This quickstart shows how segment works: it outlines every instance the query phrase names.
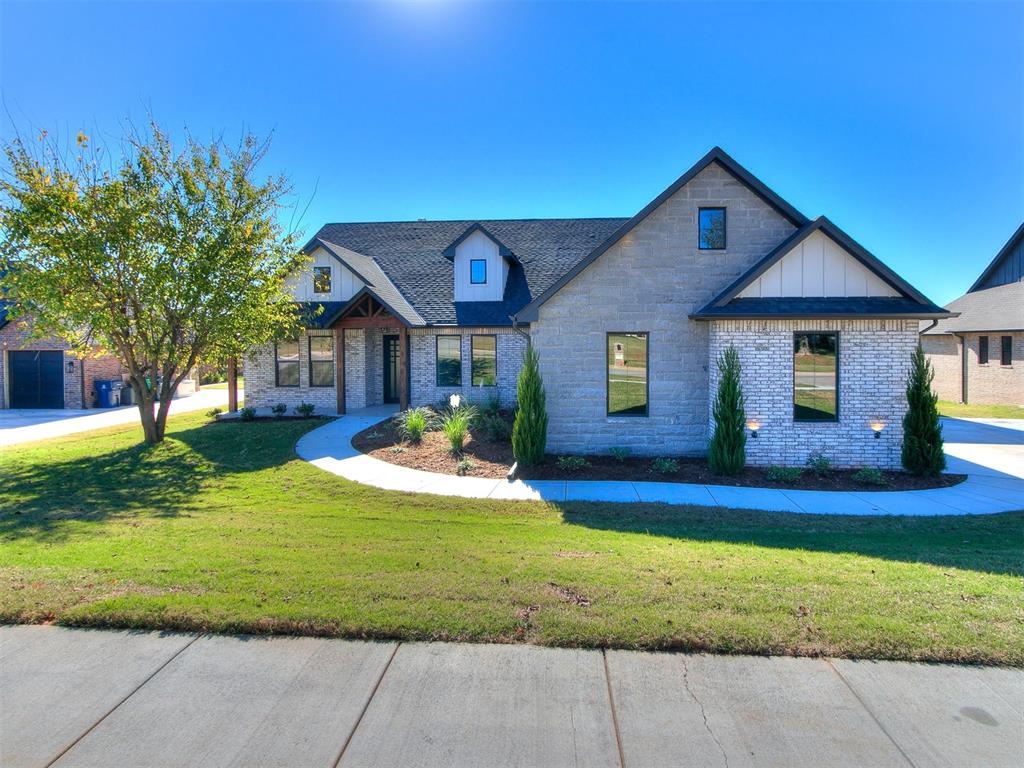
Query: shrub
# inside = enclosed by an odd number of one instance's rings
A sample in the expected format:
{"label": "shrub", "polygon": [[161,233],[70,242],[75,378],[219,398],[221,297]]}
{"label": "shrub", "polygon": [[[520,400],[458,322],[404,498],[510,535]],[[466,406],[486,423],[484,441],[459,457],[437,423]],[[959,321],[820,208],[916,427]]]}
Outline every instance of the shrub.
{"label": "shrub", "polygon": [[731,475],[738,473],[745,466],[745,422],[744,399],[740,379],[740,365],[738,355],[734,347],[730,344],[717,361],[720,377],[713,407],[713,413],[715,428],[709,447],[708,458],[710,469],[719,474]]}
{"label": "shrub", "polygon": [[814,451],[808,457],[806,461],[806,466],[814,472],[817,477],[822,478],[829,476],[831,469],[831,460],[822,453],[818,451]]}
{"label": "shrub", "polygon": [[623,463],[629,456],[631,452],[629,448],[625,447],[614,447],[610,449],[610,453],[618,462]]}
{"label": "shrub", "polygon": [[771,466],[766,469],[766,478],[770,481],[791,484],[796,482],[801,478],[803,471],[801,467],[791,467]]}
{"label": "shrub", "polygon": [[239,410],[239,418],[244,421],[251,421],[255,420],[256,416],[256,409],[252,407],[244,407]]}
{"label": "shrub", "polygon": [[308,418],[312,416],[315,410],[315,406],[310,403],[303,402],[294,408],[295,412],[300,416],[304,418]]}
{"label": "shrub", "polygon": [[461,476],[465,475],[477,466],[476,463],[467,458],[463,458],[457,463],[456,468],[457,474]]}
{"label": "shrub", "polygon": [[469,430],[470,425],[476,416],[476,410],[474,406],[468,405],[462,405],[452,409],[442,417],[441,429],[448,441],[452,452],[457,454],[462,451],[466,436]]}
{"label": "shrub", "polygon": [[945,467],[942,433],[936,404],[937,398],[931,387],[934,374],[920,344],[912,355],[910,376],[906,390],[908,409],[903,420],[903,439],[901,457],[903,467],[909,472],[916,475],[931,476],[939,474]]}
{"label": "shrub", "polygon": [[650,472],[657,474],[673,474],[678,472],[680,467],[679,462],[675,459],[663,457],[658,457],[652,460],[650,467]]}
{"label": "shrub", "polygon": [[497,395],[492,395],[488,400],[482,411],[488,415],[497,416],[500,412],[500,397]]}
{"label": "shrub", "polygon": [[399,431],[403,438],[412,443],[419,443],[428,429],[433,418],[433,413],[425,407],[421,407],[407,410],[398,415],[397,419]]}
{"label": "shrub", "polygon": [[876,468],[870,467],[866,467],[860,469],[852,475],[852,479],[857,482],[868,485],[879,486],[884,486],[889,483],[882,471]]}
{"label": "shrub", "polygon": [[405,453],[407,449],[402,446],[392,446],[389,450],[390,453],[395,454],[400,454]]}
{"label": "shrub", "polygon": [[556,462],[556,466],[562,471],[573,472],[579,471],[590,466],[590,462],[586,458],[579,456],[559,456]]}
{"label": "shrub", "polygon": [[210,418],[216,418],[221,412],[222,414],[222,409],[218,407],[214,407],[206,412],[206,415]]}
{"label": "shrub", "polygon": [[545,453],[548,418],[546,412],[546,398],[539,368],[539,360],[536,350],[530,345],[526,350],[523,366],[519,374],[517,386],[518,409],[512,432],[512,440],[513,452],[517,461],[526,467],[542,462]]}
{"label": "shrub", "polygon": [[288,409],[287,405],[283,403],[277,403],[270,408],[275,417],[279,418],[283,417],[286,413]]}
{"label": "shrub", "polygon": [[478,427],[487,438],[489,440],[495,442],[506,442],[511,438],[512,428],[510,424],[498,413],[485,413],[478,420]]}

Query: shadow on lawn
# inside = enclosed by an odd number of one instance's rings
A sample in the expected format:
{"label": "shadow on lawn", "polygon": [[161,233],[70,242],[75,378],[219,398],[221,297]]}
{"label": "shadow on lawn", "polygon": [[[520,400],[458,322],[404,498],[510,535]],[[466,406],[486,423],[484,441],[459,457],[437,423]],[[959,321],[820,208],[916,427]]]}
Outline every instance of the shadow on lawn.
{"label": "shadow on lawn", "polygon": [[557,504],[565,523],[600,530],[639,533],[692,541],[751,545],[769,548],[831,553],[846,553],[908,563],[920,563],[1003,575],[1024,575],[1024,512],[952,517],[877,517],[810,515],[695,507],[671,507],[664,505],[612,505],[580,502]]}

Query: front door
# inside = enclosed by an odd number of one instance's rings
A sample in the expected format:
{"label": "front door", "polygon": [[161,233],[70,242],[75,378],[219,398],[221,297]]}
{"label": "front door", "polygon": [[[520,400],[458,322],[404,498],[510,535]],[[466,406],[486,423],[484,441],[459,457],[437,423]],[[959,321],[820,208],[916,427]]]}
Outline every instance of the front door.
{"label": "front door", "polygon": [[383,340],[383,399],[384,403],[398,403],[400,399],[399,360],[400,350],[399,337],[395,335],[384,335]]}

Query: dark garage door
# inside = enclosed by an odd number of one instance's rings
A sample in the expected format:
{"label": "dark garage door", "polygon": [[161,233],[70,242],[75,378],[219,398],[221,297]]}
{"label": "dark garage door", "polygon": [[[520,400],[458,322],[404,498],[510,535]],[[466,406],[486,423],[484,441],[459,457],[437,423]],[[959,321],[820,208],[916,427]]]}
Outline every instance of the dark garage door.
{"label": "dark garage door", "polygon": [[63,353],[59,351],[10,351],[8,355],[8,368],[10,380],[9,391],[11,408],[64,408],[63,375]]}

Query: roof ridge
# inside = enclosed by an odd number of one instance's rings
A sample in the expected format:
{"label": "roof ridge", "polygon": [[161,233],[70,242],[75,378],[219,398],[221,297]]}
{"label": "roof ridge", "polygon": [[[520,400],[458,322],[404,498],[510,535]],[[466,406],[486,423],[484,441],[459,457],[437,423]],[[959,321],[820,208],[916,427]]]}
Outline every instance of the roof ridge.
{"label": "roof ridge", "polygon": [[375,221],[342,221],[328,222],[322,225],[320,229],[331,226],[359,225],[364,224],[436,224],[443,223],[458,224],[465,223],[469,224],[481,222],[556,222],[579,221],[607,221],[628,220],[629,216],[616,216],[600,217],[594,216],[592,217],[536,217],[514,218],[485,218],[436,219],[387,220]]}

